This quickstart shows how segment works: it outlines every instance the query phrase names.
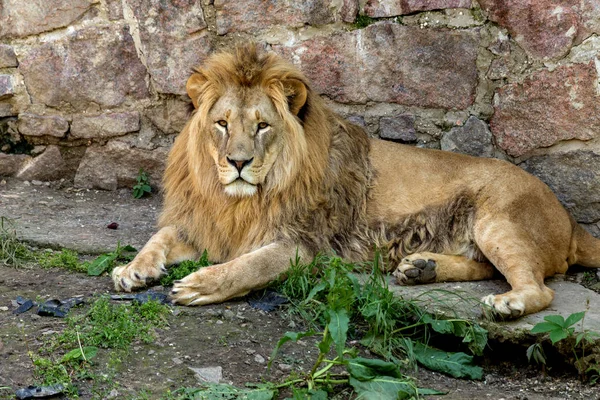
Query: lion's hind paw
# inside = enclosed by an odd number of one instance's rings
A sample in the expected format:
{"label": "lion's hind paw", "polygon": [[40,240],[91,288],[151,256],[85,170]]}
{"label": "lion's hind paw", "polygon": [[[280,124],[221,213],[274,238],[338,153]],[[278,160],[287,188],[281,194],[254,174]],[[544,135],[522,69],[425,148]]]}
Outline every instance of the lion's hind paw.
{"label": "lion's hind paw", "polygon": [[396,278],[398,284],[409,285],[428,283],[435,282],[437,274],[436,269],[437,265],[435,260],[412,257],[407,257],[402,260],[393,274]]}

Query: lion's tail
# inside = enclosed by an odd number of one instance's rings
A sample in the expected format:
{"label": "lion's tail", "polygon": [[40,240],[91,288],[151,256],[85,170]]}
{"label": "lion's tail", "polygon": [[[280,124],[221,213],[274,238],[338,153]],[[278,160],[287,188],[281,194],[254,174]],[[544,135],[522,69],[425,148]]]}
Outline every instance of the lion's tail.
{"label": "lion's tail", "polygon": [[593,236],[582,227],[577,224],[574,229],[572,243],[573,247],[575,250],[575,258],[574,263],[583,266],[593,268],[600,268],[600,239],[598,239]]}

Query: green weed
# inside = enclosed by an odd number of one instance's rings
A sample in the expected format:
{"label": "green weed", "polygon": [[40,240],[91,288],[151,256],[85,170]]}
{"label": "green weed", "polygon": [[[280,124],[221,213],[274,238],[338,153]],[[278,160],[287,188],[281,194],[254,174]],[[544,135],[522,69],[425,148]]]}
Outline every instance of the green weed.
{"label": "green weed", "polygon": [[359,14],[356,18],[355,22],[353,24],[355,28],[360,29],[364,28],[376,22],[377,20],[366,15],[361,15]]}
{"label": "green weed", "polygon": [[84,263],[84,267],[89,276],[98,276],[105,272],[110,273],[117,263],[128,263],[135,257],[136,249],[130,245],[122,246],[118,242],[116,249],[112,252],[103,254],[99,256],[91,262]]}
{"label": "green weed", "polygon": [[136,183],[133,187],[133,197],[137,199],[141,198],[147,193],[151,193],[151,187],[149,183],[149,177],[145,171],[141,167],[136,178]]}
{"label": "green weed", "polygon": [[17,267],[23,266],[25,262],[32,260],[32,254],[22,242],[17,238],[14,223],[6,217],[0,216],[0,263]]}
{"label": "green weed", "polygon": [[211,265],[208,259],[208,255],[205,250],[199,260],[195,261],[184,261],[177,265],[172,267],[168,270],[168,274],[164,276],[160,279],[160,284],[164,286],[172,285],[175,280],[179,280],[196,271],[200,268],[205,267]]}
{"label": "green weed", "polygon": [[69,249],[64,249],[59,252],[46,251],[41,253],[36,256],[37,263],[43,268],[62,268],[76,272],[86,272],[87,270],[86,266],[79,261],[79,257],[77,252]]}

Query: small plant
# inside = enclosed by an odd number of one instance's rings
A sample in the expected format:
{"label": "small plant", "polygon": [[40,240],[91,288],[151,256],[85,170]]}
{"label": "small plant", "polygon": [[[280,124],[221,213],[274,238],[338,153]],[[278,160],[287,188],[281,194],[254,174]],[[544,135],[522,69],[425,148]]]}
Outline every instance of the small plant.
{"label": "small plant", "polygon": [[184,261],[179,264],[175,266],[170,268],[167,275],[163,276],[160,280],[160,284],[164,286],[172,285],[175,280],[179,280],[194,272],[203,267],[210,266],[211,264],[208,259],[208,255],[205,250],[199,260],[195,261]]}
{"label": "small plant", "polygon": [[137,249],[129,245],[121,247],[119,242],[116,249],[112,252],[103,254],[99,256],[91,262],[84,263],[84,267],[89,276],[98,276],[105,272],[110,273],[115,266],[117,262],[130,262],[134,257]]}
{"label": "small plant", "polygon": [[45,251],[36,256],[36,260],[42,268],[62,268],[76,272],[86,272],[87,270],[86,266],[80,262],[77,252],[68,249],[64,249],[59,252]]}
{"label": "small plant", "polygon": [[141,198],[147,193],[151,193],[151,187],[149,183],[149,177],[145,171],[141,167],[136,178],[136,183],[133,187],[133,197],[137,199]]}
{"label": "small plant", "polygon": [[17,267],[23,266],[24,262],[31,260],[32,254],[22,242],[17,239],[15,227],[12,221],[6,217],[0,216],[0,264],[9,265]]}
{"label": "small plant", "polygon": [[356,18],[354,25],[355,28],[360,29],[364,28],[376,22],[377,20],[366,15],[361,15],[359,14]]}
{"label": "small plant", "polygon": [[[574,325],[585,317],[585,311],[572,314],[565,320],[563,316],[559,315],[549,315],[544,317],[545,322],[538,323],[531,329],[531,333],[548,333],[553,345],[560,341],[574,334]],[[577,343],[582,339],[578,338]]]}

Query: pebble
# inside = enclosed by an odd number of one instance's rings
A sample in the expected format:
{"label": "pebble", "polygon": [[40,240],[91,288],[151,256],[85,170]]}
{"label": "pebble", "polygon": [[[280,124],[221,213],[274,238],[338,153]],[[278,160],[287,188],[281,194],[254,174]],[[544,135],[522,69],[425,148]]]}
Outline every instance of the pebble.
{"label": "pebble", "polygon": [[259,354],[256,354],[254,358],[254,360],[256,363],[263,364],[265,363],[265,358]]}
{"label": "pebble", "polygon": [[0,307],[0,311],[8,311],[9,309],[9,308],[5,306],[1,306],[3,307]]}
{"label": "pebble", "polygon": [[195,373],[195,377],[202,383],[219,383],[222,379],[222,366],[218,366],[214,367],[207,367],[201,368],[187,367]]}
{"label": "pebble", "polygon": [[292,370],[292,366],[288,364],[283,363],[279,363],[281,364],[278,364],[278,369],[284,372],[288,372]]}
{"label": "pebble", "polygon": [[177,358],[173,358],[172,360],[174,364],[179,365],[183,364],[183,361],[181,359]]}
{"label": "pebble", "polygon": [[37,186],[42,186],[43,184],[43,182],[38,180],[32,180],[31,183],[32,185]]}
{"label": "pebble", "polygon": [[150,355],[151,355],[155,354],[155,350],[149,350],[147,354]]}
{"label": "pebble", "polygon": [[37,320],[41,318],[41,316],[36,314],[32,314],[31,317],[32,320]]}
{"label": "pebble", "polygon": [[223,317],[228,320],[233,320],[235,317],[235,313],[233,311],[229,310],[224,310],[223,313]]}

